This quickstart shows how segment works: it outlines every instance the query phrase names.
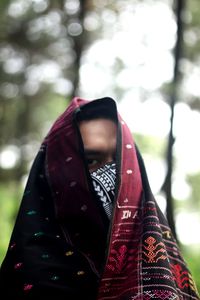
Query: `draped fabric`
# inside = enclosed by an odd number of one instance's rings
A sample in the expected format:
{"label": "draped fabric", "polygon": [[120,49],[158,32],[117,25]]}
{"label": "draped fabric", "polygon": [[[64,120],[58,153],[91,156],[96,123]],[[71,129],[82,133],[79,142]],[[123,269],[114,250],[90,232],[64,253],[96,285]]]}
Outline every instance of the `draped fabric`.
{"label": "draped fabric", "polygon": [[113,205],[115,195],[116,177],[116,165],[114,162],[110,162],[99,168],[91,173],[92,182],[98,198],[102,205],[108,218],[110,219],[112,215]]}
{"label": "draped fabric", "polygon": [[[0,291],[6,295],[3,299],[34,299],[38,297],[46,299],[61,299],[76,300],[80,299],[95,300],[113,299],[117,300],[152,299],[199,299],[195,284],[168,225],[167,221],[157,204],[151,191],[142,158],[136,146],[131,133],[126,124],[118,113],[115,101],[110,98],[105,98],[89,101],[78,98],[74,98],[67,109],[55,122],[44,140],[32,166],[10,241],[8,249],[0,270]],[[102,205],[96,196],[91,178],[84,157],[83,145],[76,121],[76,117],[86,105],[94,106],[103,104],[108,110],[115,111],[117,118],[118,134],[116,162],[116,180],[117,184],[111,219],[109,222]]]}

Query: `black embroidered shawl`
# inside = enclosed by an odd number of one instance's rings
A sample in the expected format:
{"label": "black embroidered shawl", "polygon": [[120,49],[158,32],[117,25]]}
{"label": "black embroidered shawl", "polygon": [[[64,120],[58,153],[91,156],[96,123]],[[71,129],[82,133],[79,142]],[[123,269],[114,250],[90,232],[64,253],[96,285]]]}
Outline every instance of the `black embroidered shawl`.
{"label": "black embroidered shawl", "polygon": [[19,211],[6,255],[1,267],[0,276],[0,292],[6,294],[5,299],[56,299],[76,300],[80,299],[95,300],[105,300],[164,299],[175,300],[200,299],[191,275],[182,257],[166,220],[155,200],[150,189],[143,161],[126,124],[118,114],[117,176],[117,191],[112,218],[109,224],[95,198],[86,164],[84,160],[83,147],[75,120],[77,114],[84,105],[94,105],[101,103],[117,113],[116,105],[113,99],[105,98],[94,101],[88,101],[78,98],[74,98],[68,108],[56,121],[43,142],[32,166]]}

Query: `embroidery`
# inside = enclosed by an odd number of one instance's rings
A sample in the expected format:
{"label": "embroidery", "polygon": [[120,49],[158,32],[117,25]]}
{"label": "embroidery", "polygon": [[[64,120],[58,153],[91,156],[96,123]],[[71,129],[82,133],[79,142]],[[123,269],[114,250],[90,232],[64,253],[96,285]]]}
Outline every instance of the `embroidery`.
{"label": "embroidery", "polygon": [[23,264],[21,262],[16,264],[15,264],[14,268],[16,269],[20,269],[21,268]]}
{"label": "embroidery", "polygon": [[129,149],[133,148],[132,147],[132,145],[130,144],[126,144],[126,148]]}
{"label": "embroidery", "polygon": [[31,284],[24,284],[23,290],[26,291],[28,291],[32,289],[33,287],[33,285]]}
{"label": "embroidery", "polygon": [[37,232],[35,233],[34,234],[35,237],[39,237],[45,234],[42,232]]}
{"label": "embroidery", "polygon": [[36,211],[34,210],[30,210],[32,211],[28,211],[27,214],[28,215],[35,215],[36,213]]}
{"label": "embroidery", "polygon": [[133,173],[134,172],[130,169],[129,168],[126,172],[128,175]]}
{"label": "embroidery", "polygon": [[81,270],[82,271],[78,271],[77,274],[79,276],[86,274],[85,273],[85,272]]}
{"label": "embroidery", "polygon": [[184,288],[189,286],[189,279],[188,272],[182,269],[181,265],[179,264],[171,264],[172,270],[172,272],[174,276],[174,278],[179,288],[184,289]]}
{"label": "embroidery", "polygon": [[51,277],[52,282],[53,281],[57,281],[59,278],[59,276],[55,275]]}
{"label": "embroidery", "polygon": [[[118,193],[111,226],[106,265],[98,284],[97,300],[114,299],[139,300],[175,300],[198,299],[195,285],[182,260],[165,218],[158,208],[153,196],[141,181],[141,174],[145,176],[145,171],[139,166],[132,135],[125,123],[121,121],[124,125],[122,129],[122,149],[120,159],[122,164],[118,170]],[[27,253],[26,262],[29,258],[29,252],[32,259],[42,260],[39,270],[40,274],[37,278],[33,272],[34,283],[31,279],[32,277],[31,271],[35,272],[35,265],[21,265],[21,257],[19,253],[21,245],[21,239],[15,245],[13,237],[9,255],[12,259],[13,270],[17,273],[23,268],[23,272],[30,279],[21,286],[27,294],[41,280],[48,280],[47,284],[62,287],[72,283],[72,287],[79,289],[79,285],[75,286],[72,281],[61,277],[65,268],[69,271],[69,266],[65,264],[65,260],[74,260],[78,254],[83,255],[81,251],[75,252],[65,246],[65,240],[62,232],[52,230],[55,221],[51,214],[49,215],[51,222],[47,222],[49,210],[42,212],[48,203],[49,190],[47,196],[41,185],[44,182],[38,182],[42,189],[34,193],[35,185],[26,190],[24,194],[28,201],[23,209],[27,219],[31,218],[35,223],[31,222],[30,233],[25,225],[24,242],[30,239],[30,234],[34,235]],[[77,105],[78,99],[75,104],[56,124],[51,131],[46,140],[48,150],[45,161],[45,165],[51,189],[56,197],[56,208],[59,218],[65,218],[65,211],[71,210],[79,215],[83,221],[78,224],[83,229],[85,217],[84,212],[90,204],[88,197],[87,190],[81,188],[85,186],[85,173],[82,167],[82,162],[74,150],[78,144],[75,138],[74,128],[68,120],[69,114]],[[87,240],[85,238],[84,250],[80,244],[80,249],[86,257],[92,269],[99,250],[97,242],[102,240],[97,238],[94,244],[94,248],[85,248]],[[74,267],[73,275],[81,281],[80,287],[87,291],[87,286],[90,282],[89,275],[81,268]],[[96,185],[97,193],[107,214],[112,211],[111,200],[105,209],[105,195]],[[80,236],[79,227],[75,225],[69,237],[74,241]],[[98,237],[98,232],[95,228],[86,232],[88,240]],[[47,241],[53,245],[53,253],[48,251],[44,245]],[[73,191],[76,191],[77,199],[81,199],[78,205],[74,204]],[[54,265],[58,263],[61,268],[62,274],[57,273]],[[110,190],[110,185],[105,179],[102,185]],[[63,168],[63,164],[67,165],[73,169]],[[33,206],[34,201],[38,201],[39,206]],[[98,271],[98,265],[94,265],[94,271]],[[52,271],[46,278],[46,270]],[[70,137],[63,143],[65,135]],[[80,297],[85,295],[80,289]],[[91,221],[94,216],[91,209]],[[87,258],[87,252],[92,254]],[[77,265],[82,260],[77,259]],[[65,201],[66,194],[69,201]],[[90,221],[90,213],[89,208],[88,215]],[[55,243],[54,238],[59,239]],[[41,179],[41,168],[39,175]],[[53,229],[58,230],[57,226]],[[79,180],[76,184],[77,177]]]}
{"label": "embroidery", "polygon": [[42,257],[44,259],[46,259],[50,257],[49,254],[42,254],[41,258]]}
{"label": "embroidery", "polygon": [[171,232],[168,230],[164,231],[163,230],[163,235],[167,237],[165,238],[171,239],[172,237]]}
{"label": "embroidery", "polygon": [[199,294],[195,283],[190,273],[189,274],[189,284],[191,289],[199,296]]}
{"label": "embroidery", "polygon": [[67,256],[70,256],[74,254],[74,252],[72,251],[68,251],[64,254]]}
{"label": "embroidery", "polygon": [[[154,299],[156,298],[164,300],[166,299],[167,300],[173,300],[178,299],[178,296],[172,292],[171,291],[163,290],[153,290],[152,293],[151,298]],[[149,299],[147,298],[146,298],[144,299]]]}
{"label": "embroidery", "polygon": [[16,243],[12,243],[14,244],[11,244],[10,249],[11,250],[16,247]]}
{"label": "embroidery", "polygon": [[[148,259],[142,259],[148,263],[154,263],[161,259],[164,260],[168,257],[167,256],[162,254],[161,256],[160,253],[166,253],[165,249],[164,248],[164,244],[161,242],[156,244],[156,239],[151,236],[145,240],[145,244],[146,242],[147,246],[142,246],[148,251],[143,251],[143,253],[146,257]],[[158,249],[159,245],[161,248]]]}
{"label": "embroidery", "polygon": [[112,255],[109,259],[109,262],[107,266],[108,269],[114,271],[112,272],[117,271],[115,272],[120,273],[122,270],[124,266],[125,262],[125,258],[127,255],[127,246],[125,245],[121,245],[118,250],[112,250]]}
{"label": "embroidery", "polygon": [[81,206],[81,210],[85,212],[87,209],[87,204],[86,206],[85,204]]}
{"label": "embroidery", "polygon": [[127,219],[131,217],[131,211],[129,210],[123,210],[123,215],[121,219]]}
{"label": "embroidery", "polygon": [[72,157],[68,157],[66,160],[66,162],[68,162],[72,160]]}
{"label": "embroidery", "polygon": [[130,210],[123,210],[123,212],[122,210],[123,214],[121,218],[121,220],[130,218],[135,219],[138,215],[138,211],[135,211],[134,213]]}
{"label": "embroidery", "polygon": [[139,293],[136,295],[131,297],[130,300],[142,300],[140,299],[147,300],[153,299],[166,300],[183,300],[183,297],[179,298],[178,295],[170,291],[166,290],[153,290],[151,291],[146,291],[142,294],[139,294]]}

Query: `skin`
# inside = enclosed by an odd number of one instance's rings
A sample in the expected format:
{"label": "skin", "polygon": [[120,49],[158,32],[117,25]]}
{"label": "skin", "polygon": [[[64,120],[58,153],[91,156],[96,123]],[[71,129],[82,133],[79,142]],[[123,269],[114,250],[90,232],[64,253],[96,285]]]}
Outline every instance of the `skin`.
{"label": "skin", "polygon": [[84,148],[85,156],[88,163],[89,171],[91,172],[106,164],[115,160],[116,146],[117,139],[116,135],[117,131],[117,126],[112,120],[106,119],[101,118],[101,119],[82,121],[79,125],[80,132],[82,137]]}

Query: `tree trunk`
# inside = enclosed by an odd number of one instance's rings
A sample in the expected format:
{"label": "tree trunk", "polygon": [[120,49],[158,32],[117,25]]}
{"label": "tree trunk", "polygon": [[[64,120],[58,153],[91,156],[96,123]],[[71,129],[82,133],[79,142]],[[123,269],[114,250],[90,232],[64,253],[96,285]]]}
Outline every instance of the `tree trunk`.
{"label": "tree trunk", "polygon": [[76,96],[80,96],[78,95],[79,91],[79,78],[80,80],[79,74],[81,62],[81,58],[84,47],[84,46],[87,42],[86,31],[85,33],[84,26],[84,19],[87,9],[87,0],[84,0],[80,1],[80,7],[78,17],[79,22],[82,27],[82,33],[79,35],[74,37],[73,39],[74,45],[74,49],[76,56],[75,63],[74,61],[74,66],[73,85],[73,89],[71,97],[72,98]]}
{"label": "tree trunk", "polygon": [[168,142],[166,158],[167,164],[167,172],[165,180],[162,189],[166,196],[167,206],[166,213],[169,224],[174,235],[178,241],[175,225],[174,214],[174,202],[172,194],[172,185],[173,163],[173,147],[175,140],[173,132],[174,118],[174,111],[175,105],[178,99],[178,89],[180,78],[179,66],[180,64],[180,59],[182,55],[183,45],[183,22],[182,18],[185,5],[185,0],[175,0],[175,10],[177,26],[177,35],[176,44],[174,50],[174,70],[170,100],[171,116],[170,125],[170,129],[168,138]]}

